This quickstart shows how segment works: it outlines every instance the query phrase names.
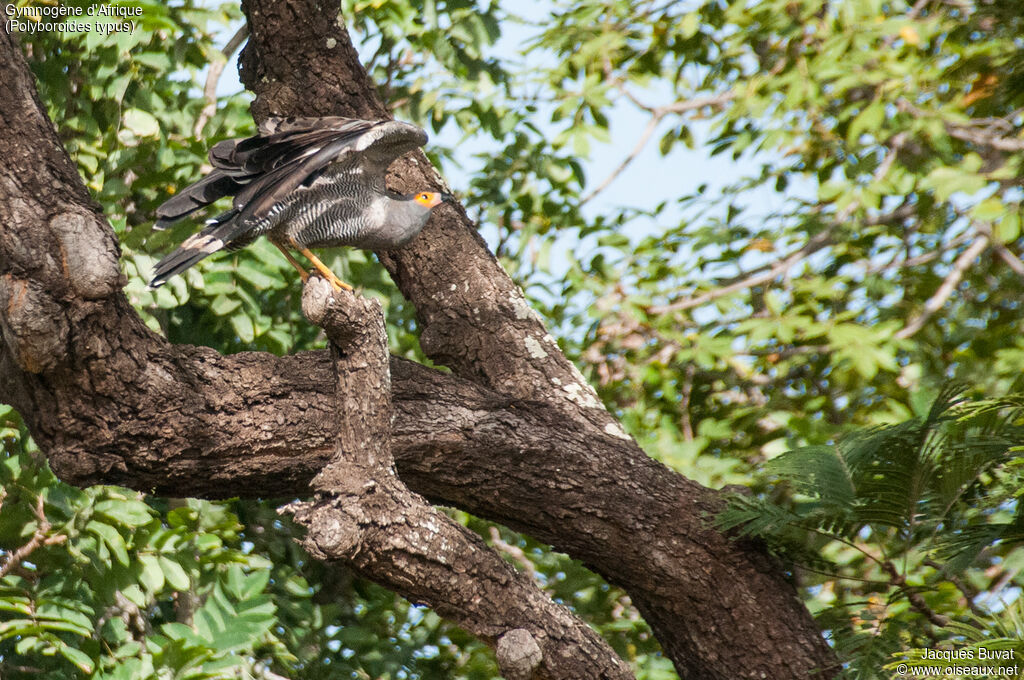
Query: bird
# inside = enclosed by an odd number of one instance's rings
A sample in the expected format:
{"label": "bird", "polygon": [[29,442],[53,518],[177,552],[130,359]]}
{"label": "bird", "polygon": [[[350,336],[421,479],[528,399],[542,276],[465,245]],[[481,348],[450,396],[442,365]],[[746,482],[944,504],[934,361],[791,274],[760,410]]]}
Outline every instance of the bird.
{"label": "bird", "polygon": [[353,288],[332,273],[308,248],[344,245],[373,250],[393,250],[406,244],[421,231],[436,206],[454,200],[450,193],[425,190],[406,195],[387,189],[384,175],[394,160],[427,143],[427,133],[417,125],[395,120],[364,120],[332,116],[328,117],[271,117],[259,124],[257,136],[220,141],[208,151],[213,171],[157,207],[154,229],[161,230],[226,196],[233,196],[232,208],[207,221],[203,229],[190,237],[156,265],[149,286],[152,290],[219,250],[238,250],[265,234],[306,281],[309,275],[288,249],[300,252],[336,290]]}

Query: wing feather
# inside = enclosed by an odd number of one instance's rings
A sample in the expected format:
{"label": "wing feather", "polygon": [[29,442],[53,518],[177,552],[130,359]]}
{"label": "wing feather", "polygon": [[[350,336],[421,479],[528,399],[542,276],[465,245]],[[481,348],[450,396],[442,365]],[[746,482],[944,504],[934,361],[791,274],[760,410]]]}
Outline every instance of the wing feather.
{"label": "wing feather", "polygon": [[242,185],[235,179],[218,170],[215,170],[201,180],[191,185],[158,207],[156,212],[158,219],[154,229],[161,230],[183,218],[203,208],[225,196],[236,194]]}
{"label": "wing feather", "polygon": [[387,169],[397,158],[426,144],[428,138],[426,132],[417,126],[399,121],[381,121],[358,137],[353,148],[359,164],[367,174],[383,176]]}
{"label": "wing feather", "polygon": [[258,136],[221,141],[210,149],[209,158],[214,170],[161,205],[156,212],[158,219],[155,228],[160,229],[198,211],[225,196],[234,196],[232,210],[216,218],[211,225],[189,239],[158,265],[153,284],[160,285],[170,276],[179,273],[207,255],[223,248],[232,248],[234,243],[250,242],[257,235],[248,233],[271,213],[273,207],[302,185],[311,182],[329,165],[336,164],[340,172],[361,173],[361,183],[381,192],[385,190],[384,174],[394,159],[427,143],[427,134],[415,125],[397,121],[369,121],[337,117],[309,118],[269,118],[260,124]]}

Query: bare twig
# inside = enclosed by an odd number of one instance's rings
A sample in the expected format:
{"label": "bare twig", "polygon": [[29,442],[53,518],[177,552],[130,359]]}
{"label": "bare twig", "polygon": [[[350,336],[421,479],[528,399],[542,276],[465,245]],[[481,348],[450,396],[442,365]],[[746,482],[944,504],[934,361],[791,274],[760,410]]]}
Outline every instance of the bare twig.
{"label": "bare twig", "polygon": [[33,666],[13,664],[9,665],[5,663],[0,668],[0,669],[7,668],[20,673],[33,674],[40,674],[44,672],[43,669]]}
{"label": "bare twig", "polygon": [[985,589],[987,595],[987,599],[991,601],[1002,598],[1001,591],[1014,583],[1017,576],[1021,570],[1017,568],[1011,568],[1007,569],[1000,569]]}
{"label": "bare twig", "polygon": [[[971,121],[965,124],[955,124],[943,121],[947,133],[952,137],[978,145],[1006,152],[1016,152],[1024,150],[1024,140],[1017,137],[1004,136],[1017,130],[1009,120],[1002,118],[986,118]],[[898,109],[920,118],[939,117],[938,113],[923,110],[903,98],[897,101]],[[1015,112],[1011,116],[1019,114]]]}
{"label": "bare twig", "polygon": [[927,618],[932,624],[943,628],[953,621],[950,617],[939,614],[930,607],[920,593],[908,586],[905,577],[899,573],[892,561],[887,561],[881,565],[883,569],[890,577],[891,585],[903,591],[906,595],[912,607]]}
{"label": "bare twig", "polygon": [[803,246],[782,259],[777,261],[765,271],[716,289],[695,297],[686,298],[664,305],[648,307],[647,312],[653,314],[657,314],[688,309],[702,305],[738,291],[747,289],[768,282],[785,273],[803,259],[827,246],[831,241],[831,229],[826,229],[813,237]]}
{"label": "bare twig", "polygon": [[199,114],[194,127],[194,134],[197,138],[202,136],[202,131],[206,124],[216,111],[217,97],[216,93],[219,81],[224,69],[231,57],[248,35],[248,23],[241,26],[227,43],[222,51],[223,59],[217,57],[210,65],[204,89],[204,98],[206,102]]}
{"label": "bare twig", "polygon": [[654,113],[650,118],[634,148],[608,176],[596,187],[588,194],[581,199],[579,203],[580,206],[584,205],[604,190],[627,169],[640,154],[655,131],[663,116]]}
{"label": "bare twig", "polygon": [[[731,92],[705,97],[701,97],[661,106],[651,106],[637,99],[626,87],[618,86],[619,91],[637,107],[652,114],[634,148],[610,174],[594,189],[580,200],[580,205],[584,205],[607,188],[614,181],[633,163],[648,143],[660,122],[669,115],[678,115],[691,111],[709,107],[720,107],[732,100],[735,95]],[[606,73],[610,73],[610,66],[606,65]]]}
{"label": "bare twig", "polygon": [[[683,100],[660,106],[648,104],[636,97],[619,79],[614,84],[621,94],[638,108],[660,117],[671,114],[680,114],[709,107],[719,109],[733,100],[737,95],[733,92],[729,91],[717,94]],[[610,79],[615,75],[610,71],[610,66],[606,66],[605,73]]]}
{"label": "bare twig", "polygon": [[908,20],[913,20],[917,18],[923,10],[930,0],[918,0],[908,13],[907,16]]}
{"label": "bare twig", "polygon": [[[881,586],[886,586],[890,585],[888,581],[864,578],[841,574],[836,572],[819,569],[810,566],[799,562],[793,562],[801,571],[820,575],[834,579]],[[856,603],[848,602],[842,606],[852,606]]]}
{"label": "bare twig", "polygon": [[[734,292],[766,283],[781,275],[788,275],[789,270],[803,259],[829,245],[833,228],[847,221],[860,205],[856,202],[852,202],[837,214],[832,225],[809,240],[805,245],[781,259],[753,270],[744,277],[695,298],[688,298],[661,306],[651,307],[647,311],[654,314],[683,310],[702,305]],[[903,133],[895,135],[888,143],[889,151],[873,174],[873,181],[879,181],[888,173],[896,159],[898,152],[906,143],[908,137]],[[913,215],[914,207],[905,201],[892,212],[864,219],[865,225],[883,224],[908,218]]]}
{"label": "bare twig", "polygon": [[897,333],[896,338],[903,339],[910,337],[919,331],[936,311],[942,307],[952,294],[956,287],[962,279],[964,274],[978,256],[983,252],[990,242],[990,236],[986,234],[977,234],[976,238],[966,250],[959,256],[954,264],[953,268],[933,295],[924,305],[924,311]]}
{"label": "bare twig", "polygon": [[496,526],[490,526],[489,533],[493,548],[498,552],[507,555],[515,562],[521,566],[532,578],[536,572],[535,566],[522,549],[507,542],[501,537],[500,532]]}
{"label": "bare twig", "polygon": [[833,351],[832,345],[795,345],[788,347],[783,347],[760,349],[748,349],[737,351],[737,354],[760,357],[766,357],[771,359],[780,360],[796,356],[807,354],[823,354]]}
{"label": "bare twig", "polygon": [[694,441],[694,431],[690,411],[690,405],[696,369],[695,364],[691,362],[687,362],[684,371],[684,380],[681,392],[681,400],[678,409],[681,415],[681,428],[685,441]]}
{"label": "bare twig", "polygon": [[666,114],[679,114],[708,107],[715,108],[720,108],[734,99],[736,95],[732,92],[725,92],[715,95],[695,98],[687,100],[675,102],[655,109],[657,111],[662,111]]}
{"label": "bare twig", "polygon": [[37,520],[37,527],[31,539],[25,544],[10,554],[7,560],[0,568],[0,578],[2,578],[38,548],[44,545],[52,545],[64,542],[67,537],[63,534],[52,536],[46,536],[52,527],[45,515],[42,496],[38,496],[35,510],[34,510]]}
{"label": "bare twig", "polygon": [[1018,256],[1013,253],[1002,243],[993,243],[994,250],[1014,272],[1023,277],[1024,277],[1024,262]]}
{"label": "bare twig", "polygon": [[924,559],[923,563],[939,572],[943,577],[957,588],[965,598],[968,607],[974,614],[980,618],[988,616],[986,612],[975,604],[974,599],[978,595],[978,591],[958,576],[948,572],[946,567],[931,559]]}
{"label": "bare twig", "polygon": [[908,137],[907,132],[902,132],[893,136],[888,142],[889,150],[882,162],[873,174],[873,181],[880,181],[889,172],[897,157],[899,150],[906,144]]}
{"label": "bare twig", "polygon": [[1011,152],[1024,151],[1024,139],[1005,137],[964,126],[946,124],[947,133],[952,137],[981,146],[986,146],[1000,151]]}
{"label": "bare twig", "polygon": [[919,266],[938,258],[944,253],[951,249],[956,248],[971,240],[974,236],[973,232],[967,232],[956,237],[948,242],[945,246],[940,249],[934,249],[916,256],[911,257],[907,257],[901,260],[895,258],[891,261],[874,266],[868,267],[864,272],[869,275],[878,273],[892,269],[900,269]]}

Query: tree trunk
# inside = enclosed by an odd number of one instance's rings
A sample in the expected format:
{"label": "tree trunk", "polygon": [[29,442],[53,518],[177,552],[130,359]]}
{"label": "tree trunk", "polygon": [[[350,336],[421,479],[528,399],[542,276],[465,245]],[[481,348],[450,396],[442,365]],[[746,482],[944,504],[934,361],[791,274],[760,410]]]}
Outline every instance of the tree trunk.
{"label": "tree trunk", "polygon": [[[453,376],[392,357],[389,362],[393,422],[388,456],[393,454],[401,481],[428,498],[506,524],[566,552],[630,593],[683,678],[769,678],[832,677],[836,660],[778,565],[755,544],[731,540],[710,526],[722,498],[649,459],[611,417],[486,248],[461,209],[443,208],[409,247],[379,256],[419,315],[423,350]],[[224,357],[206,348],[171,345],[147,329],[122,296],[116,239],[82,184],[36,98],[31,78],[12,36],[0,32],[0,400],[17,407],[57,474],[72,484],[112,483],[174,496],[311,495],[311,481],[332,463],[345,464],[336,451],[360,451],[366,436],[340,425],[333,404],[366,404],[366,392],[339,384],[330,352],[306,352],[286,358],[248,352]],[[335,12],[314,2],[255,0],[245,5],[252,35],[242,59],[242,79],[256,92],[253,114],[387,116]],[[438,592],[415,592],[398,569],[389,571],[387,543],[360,559],[345,552],[344,541],[321,545],[312,531],[313,551],[342,556],[396,590],[427,601],[494,645],[508,677],[619,677],[620,667],[600,640],[557,607],[541,603],[521,577],[505,572],[495,605],[458,620],[462,583],[431,583]],[[389,181],[395,189],[437,187],[440,180],[422,154],[395,164]],[[313,505],[294,508],[307,520],[320,511],[346,513],[361,505],[360,494],[326,485]],[[409,502],[426,522],[431,512],[377,465],[364,468],[365,479],[387,488],[391,504],[380,517]],[[424,542],[422,560],[443,560]],[[365,534],[353,528],[347,538],[365,543]],[[553,644],[556,623],[569,632]],[[574,659],[559,666],[556,656],[564,652]],[[462,532],[467,546],[484,547]],[[597,666],[578,665],[593,655]]]}

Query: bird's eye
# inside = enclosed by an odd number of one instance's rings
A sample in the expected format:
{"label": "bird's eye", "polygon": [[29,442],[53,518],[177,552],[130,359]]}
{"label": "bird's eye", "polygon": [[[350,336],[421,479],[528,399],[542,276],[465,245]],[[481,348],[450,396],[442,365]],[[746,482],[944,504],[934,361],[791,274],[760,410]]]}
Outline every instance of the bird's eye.
{"label": "bird's eye", "polygon": [[420,199],[425,201],[428,200],[429,200],[429,194],[425,193],[421,193],[420,198]]}

